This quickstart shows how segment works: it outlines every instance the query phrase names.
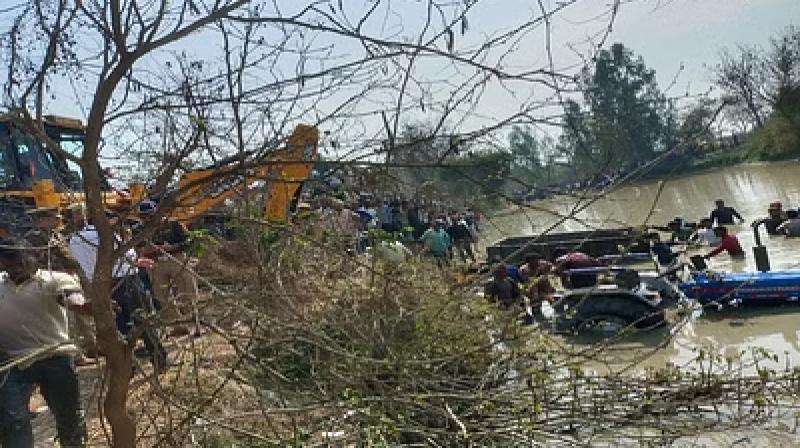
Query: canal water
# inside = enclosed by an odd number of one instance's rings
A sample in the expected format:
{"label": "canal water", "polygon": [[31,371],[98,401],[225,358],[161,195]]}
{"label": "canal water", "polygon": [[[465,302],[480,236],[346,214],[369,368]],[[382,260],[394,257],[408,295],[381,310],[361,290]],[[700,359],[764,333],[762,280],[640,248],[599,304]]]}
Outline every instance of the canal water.
{"label": "canal water", "polygon": [[[770,202],[781,201],[785,209],[800,207],[800,162],[738,165],[695,175],[678,176],[659,182],[613,187],[608,192],[558,197],[534,203],[529,208],[501,213],[486,223],[485,241],[490,242],[503,236],[537,234],[551,229],[555,232],[628,226],[663,225],[677,216],[694,222],[709,215],[716,199],[721,199],[738,210],[747,222],[729,227],[737,236],[748,255],[745,260],[734,262],[724,253],[709,261],[710,269],[725,271],[755,271],[755,264],[751,249],[754,245],[754,234],[749,224],[754,220],[765,216]],[[725,357],[740,359],[746,364],[752,361],[754,354],[764,349],[778,356],[778,361],[761,361],[761,366],[768,365],[777,369],[800,365],[800,303],[777,308],[743,309],[707,313],[682,325],[671,335],[660,334],[646,335],[610,348],[609,352],[619,367],[636,362],[635,368],[660,367],[668,363],[692,369],[696,364],[700,349]],[[762,227],[762,241],[768,248],[772,269],[800,269],[800,238],[768,237]],[[705,253],[707,248],[694,251]]]}

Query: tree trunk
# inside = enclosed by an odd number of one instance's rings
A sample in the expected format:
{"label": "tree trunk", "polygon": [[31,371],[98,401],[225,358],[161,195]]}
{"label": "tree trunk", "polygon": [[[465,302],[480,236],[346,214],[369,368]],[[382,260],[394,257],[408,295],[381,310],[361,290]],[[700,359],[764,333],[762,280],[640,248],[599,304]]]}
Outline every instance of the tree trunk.
{"label": "tree trunk", "polygon": [[756,125],[759,129],[763,127],[764,123],[763,119],[752,97],[748,97],[747,101],[747,105],[751,115]]}
{"label": "tree trunk", "polygon": [[136,438],[136,425],[132,415],[127,411],[127,399],[130,383],[133,373],[133,360],[132,349],[127,343],[120,339],[111,305],[111,291],[112,287],[110,263],[103,263],[102,259],[108,257],[101,256],[102,251],[98,251],[98,258],[97,269],[95,273],[91,297],[96,327],[99,348],[105,356],[107,363],[107,370],[108,384],[103,405],[104,416],[110,424],[112,436],[111,445],[115,448],[134,448]]}

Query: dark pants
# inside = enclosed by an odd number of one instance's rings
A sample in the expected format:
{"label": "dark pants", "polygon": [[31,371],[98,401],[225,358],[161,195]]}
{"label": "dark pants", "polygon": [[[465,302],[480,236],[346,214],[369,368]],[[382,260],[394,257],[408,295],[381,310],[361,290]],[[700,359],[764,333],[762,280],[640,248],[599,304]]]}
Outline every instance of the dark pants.
{"label": "dark pants", "polygon": [[150,355],[151,361],[158,371],[166,366],[166,351],[152,326],[143,321],[139,316],[140,311],[153,312],[154,308],[146,287],[137,273],[116,280],[111,296],[121,309],[116,316],[116,322],[118,330],[123,336],[130,336],[135,328],[142,328],[142,339]]}
{"label": "dark pants", "polygon": [[431,252],[431,256],[433,257],[436,262],[436,263],[439,268],[443,268],[449,266],[449,252],[446,252],[442,254],[438,254]]}
{"label": "dark pants", "polygon": [[[0,390],[0,448],[34,448],[34,442],[29,409],[29,403],[34,386],[39,384],[40,390],[55,418],[60,446],[64,448],[85,447],[86,430],[83,412],[81,408],[78,378],[71,358],[66,356],[54,356],[34,363],[24,371],[17,368],[11,370]],[[0,383],[4,376],[0,373]]]}
{"label": "dark pants", "polygon": [[569,275],[569,284],[571,288],[582,288],[591,287],[596,285],[598,280],[597,278],[597,274],[574,273]]}
{"label": "dark pants", "polygon": [[467,239],[458,239],[454,241],[454,246],[457,251],[463,263],[468,259],[475,263],[476,259],[472,247],[471,240]]}

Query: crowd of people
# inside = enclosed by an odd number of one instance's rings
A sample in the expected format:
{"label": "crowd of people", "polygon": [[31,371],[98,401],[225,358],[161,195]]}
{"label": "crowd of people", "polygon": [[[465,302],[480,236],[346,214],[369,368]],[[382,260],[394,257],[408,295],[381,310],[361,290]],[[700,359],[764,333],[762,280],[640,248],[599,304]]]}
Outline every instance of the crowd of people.
{"label": "crowd of people", "polygon": [[[86,437],[76,368],[94,363],[101,355],[92,318],[92,305],[83,291],[91,290],[98,256],[99,232],[80,205],[63,208],[42,208],[30,211],[32,230],[17,235],[11,226],[0,226],[0,336],[0,365],[14,363],[13,367],[0,374],[0,447],[33,447],[29,402],[36,387],[54,414],[61,446],[82,447]],[[189,323],[194,323],[194,334],[201,332],[192,305],[198,297],[197,280],[189,253],[190,233],[182,223],[170,218],[156,218],[157,203],[145,200],[133,209],[105,213],[115,231],[117,246],[135,239],[138,243],[122,255],[111,269],[112,279],[111,296],[118,334],[134,346],[140,337],[144,347],[140,352],[148,356],[156,374],[163,373],[168,365],[168,354],[162,342],[161,328],[169,328],[163,337],[181,337],[192,333]],[[471,208],[456,210],[436,201],[385,199],[363,196],[349,202],[332,196],[319,196],[297,204],[297,213],[316,212],[322,223],[331,226],[351,253],[363,253],[376,243],[369,232],[379,229],[390,234],[440,265],[448,264],[456,256],[465,262],[476,261],[473,245],[477,238],[481,219],[481,213]],[[150,220],[158,220],[148,237],[139,234]]]}
{"label": "crowd of people", "polygon": [[[92,305],[83,292],[91,289],[98,253],[99,235],[96,227],[79,206],[64,209],[64,217],[56,207],[32,210],[33,230],[16,236],[10,228],[3,228],[4,238],[0,243],[0,298],[0,365],[13,365],[0,374],[0,447],[34,447],[29,404],[32,394],[37,386],[55,418],[59,443],[65,447],[83,447],[86,435],[76,366],[94,363],[100,354],[92,321]],[[169,337],[185,336],[191,332],[185,323],[199,292],[188,252],[189,232],[181,223],[172,219],[155,217],[156,204],[145,200],[135,212],[128,210],[120,214],[108,213],[109,221],[116,230],[117,245],[137,236],[141,242],[124,254],[111,269],[112,280],[111,293],[118,334],[135,346],[135,337],[141,337],[155,374],[163,373],[167,366],[167,352],[162,343],[156,323],[170,326]],[[156,219],[151,237],[137,235],[144,223]]]}
{"label": "crowd of people", "polygon": [[598,276],[594,269],[606,266],[605,262],[589,255],[579,248],[556,247],[552,253],[552,262],[541,254],[534,252],[528,254],[521,265],[505,264],[499,259],[492,260],[492,278],[485,286],[484,295],[490,302],[495,303],[503,310],[515,310],[521,306],[526,308],[526,319],[531,320],[541,316],[541,304],[555,301],[556,285],[572,289],[594,287],[598,282]]}
{"label": "crowd of people", "polygon": [[323,196],[298,204],[298,210],[304,209],[317,215],[320,222],[329,223],[332,229],[346,245],[347,250],[357,254],[365,253],[377,242],[369,236],[371,231],[380,230],[394,236],[395,242],[393,247],[400,247],[409,254],[418,253],[429,257],[441,266],[448,264],[457,257],[463,262],[477,262],[473,244],[478,240],[482,216],[479,210],[472,208],[456,209],[441,202],[394,199],[379,200],[363,194],[359,199],[349,202],[333,197]]}
{"label": "crowd of people", "polygon": [[[91,316],[93,307],[83,292],[92,287],[99,240],[98,230],[79,205],[65,209],[49,208],[32,210],[33,229],[19,236],[9,228],[0,228],[0,347],[0,364],[20,363],[0,374],[0,446],[33,446],[29,404],[34,388],[38,387],[56,419],[59,440],[62,446],[83,446],[86,437],[76,366],[93,363],[100,355]],[[156,218],[157,204],[145,200],[134,209],[106,215],[116,230],[117,245],[135,238],[138,242],[112,266],[112,297],[118,333],[123,338],[140,337],[155,373],[163,373],[169,362],[159,328],[169,327],[166,337],[180,337],[193,333],[187,322],[195,324],[194,334],[201,332],[196,317],[191,314],[199,292],[189,252],[190,235],[185,226],[172,218]],[[367,194],[350,200],[322,195],[298,203],[298,213],[315,213],[319,222],[335,231],[349,253],[364,253],[377,243],[370,235],[374,229],[394,235],[398,245],[407,245],[442,267],[457,258],[465,263],[477,261],[474,249],[483,222],[480,212],[473,208],[457,209],[439,202],[393,198],[379,199]],[[537,253],[529,254],[521,265],[505,265],[499,260],[490,260],[492,277],[485,289],[485,296],[504,310],[526,306],[533,317],[543,302],[553,300],[556,280],[568,288],[594,287],[599,277],[591,270],[605,264],[577,248],[557,248],[548,259]],[[693,243],[712,247],[706,258],[725,252],[734,257],[745,256],[740,243],[727,226],[745,221],[739,212],[719,200],[709,216],[693,226],[678,218],[669,223],[670,243]],[[780,202],[770,204],[766,217],[751,222],[754,229],[763,226],[772,235],[800,236],[800,220],[797,210],[784,210]],[[664,265],[675,259],[671,246],[652,233],[651,250]],[[139,234],[145,223],[157,220],[149,237]]]}

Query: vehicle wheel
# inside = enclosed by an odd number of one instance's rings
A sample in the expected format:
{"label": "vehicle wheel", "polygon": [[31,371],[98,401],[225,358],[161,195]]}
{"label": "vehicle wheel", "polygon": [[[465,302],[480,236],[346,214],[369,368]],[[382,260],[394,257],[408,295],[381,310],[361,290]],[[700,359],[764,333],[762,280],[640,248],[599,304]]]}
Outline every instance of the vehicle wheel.
{"label": "vehicle wheel", "polygon": [[624,295],[602,295],[604,296],[591,297],[579,304],[576,313],[577,320],[581,322],[597,316],[613,316],[622,319],[626,322],[626,326],[631,325],[640,330],[645,330],[657,327],[665,323],[665,315],[662,309],[643,302],[637,298]]}
{"label": "vehicle wheel", "polygon": [[630,330],[631,322],[621,316],[609,315],[601,315],[603,314],[581,319],[574,330],[582,336],[596,337],[602,339],[613,337],[626,330]]}

